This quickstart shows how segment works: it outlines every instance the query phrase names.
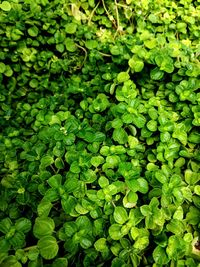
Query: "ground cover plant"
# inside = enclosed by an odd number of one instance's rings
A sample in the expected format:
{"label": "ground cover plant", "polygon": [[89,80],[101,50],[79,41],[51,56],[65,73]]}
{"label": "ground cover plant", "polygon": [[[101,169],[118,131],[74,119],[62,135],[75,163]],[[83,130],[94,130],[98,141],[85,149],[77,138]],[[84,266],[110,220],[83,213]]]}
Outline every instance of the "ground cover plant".
{"label": "ground cover plant", "polygon": [[101,266],[124,267],[150,266],[193,267],[200,266],[200,246],[199,239],[200,217],[200,153],[199,149],[200,139],[200,78],[200,24],[200,1],[184,0],[177,1],[163,0],[68,0],[10,0],[0,2],[0,177],[0,267],[32,267]]}

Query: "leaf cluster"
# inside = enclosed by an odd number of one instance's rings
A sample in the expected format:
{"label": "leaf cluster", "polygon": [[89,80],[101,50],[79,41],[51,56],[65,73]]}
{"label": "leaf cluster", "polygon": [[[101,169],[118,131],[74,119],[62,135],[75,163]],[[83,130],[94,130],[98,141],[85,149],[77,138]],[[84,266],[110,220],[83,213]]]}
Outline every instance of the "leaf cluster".
{"label": "leaf cluster", "polygon": [[199,128],[200,124],[200,62],[199,1],[141,0],[111,1],[79,0],[36,0],[10,1],[0,3],[0,115],[0,267],[21,266],[35,267],[98,266],[126,267],[149,266],[176,266],[197,267],[200,259],[199,246],[200,210],[200,154],[199,150],[200,138]]}

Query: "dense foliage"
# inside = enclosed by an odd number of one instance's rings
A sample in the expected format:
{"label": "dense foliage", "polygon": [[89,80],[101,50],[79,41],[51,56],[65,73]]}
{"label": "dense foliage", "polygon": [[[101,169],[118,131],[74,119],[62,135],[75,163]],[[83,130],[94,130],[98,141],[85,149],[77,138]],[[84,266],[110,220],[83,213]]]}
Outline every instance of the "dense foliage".
{"label": "dense foliage", "polygon": [[200,65],[199,61],[200,51],[200,0],[137,0],[51,0],[7,0],[0,3],[0,122],[0,267],[15,267],[26,266],[30,267],[103,266],[121,267],[154,266],[179,266],[194,267],[198,266],[199,253],[200,203],[200,150],[200,96],[199,85]]}

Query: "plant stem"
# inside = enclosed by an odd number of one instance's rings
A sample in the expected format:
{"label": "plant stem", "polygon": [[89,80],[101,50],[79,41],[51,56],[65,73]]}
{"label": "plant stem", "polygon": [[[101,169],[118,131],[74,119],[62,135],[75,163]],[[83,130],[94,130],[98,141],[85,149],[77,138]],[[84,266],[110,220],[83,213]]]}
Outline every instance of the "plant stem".
{"label": "plant stem", "polygon": [[117,4],[118,6],[117,0],[115,0],[115,8],[116,12],[117,24],[117,28],[121,27],[120,26],[119,17],[118,9]]}
{"label": "plant stem", "polygon": [[112,55],[100,52],[101,51],[98,51],[100,55],[101,54],[103,56],[108,57],[112,57]]}
{"label": "plant stem", "polygon": [[88,25],[92,24],[91,23],[92,18],[94,15],[94,14],[100,3],[100,1],[99,1],[92,11],[89,17],[88,21]]}
{"label": "plant stem", "polygon": [[51,168],[56,175],[56,171],[52,165],[50,165]]}
{"label": "plant stem", "polygon": [[117,34],[120,30],[120,23],[119,18],[118,5],[117,0],[115,0],[115,7],[116,13],[117,25],[117,29],[115,34],[114,37],[115,38]]}
{"label": "plant stem", "polygon": [[87,56],[88,54],[86,49],[78,44],[75,44],[76,46],[84,51],[85,55],[84,60],[81,67],[83,66],[87,58]]}
{"label": "plant stem", "polygon": [[27,251],[34,248],[37,248],[37,245],[33,245],[35,246],[32,246],[24,248],[24,251]]}
{"label": "plant stem", "polygon": [[114,19],[115,18],[111,19],[111,16],[108,11],[105,4],[104,0],[102,0],[103,7],[109,19],[113,24],[116,29],[117,27],[117,26]]}

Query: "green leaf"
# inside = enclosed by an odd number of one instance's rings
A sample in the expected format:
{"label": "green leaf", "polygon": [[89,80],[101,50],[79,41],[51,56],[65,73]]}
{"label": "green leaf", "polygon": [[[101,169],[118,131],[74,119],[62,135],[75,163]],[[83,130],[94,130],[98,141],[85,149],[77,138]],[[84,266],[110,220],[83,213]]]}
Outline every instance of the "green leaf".
{"label": "green leaf", "polygon": [[131,68],[132,69],[136,72],[141,72],[144,67],[144,65],[143,61],[137,58],[133,57],[130,59],[129,59],[128,63]]}
{"label": "green leaf", "polygon": [[11,77],[13,75],[13,71],[11,67],[8,65],[6,65],[6,71],[4,71],[4,75],[8,77]]}
{"label": "green leaf", "polygon": [[155,177],[160,183],[165,184],[166,183],[168,179],[167,178],[163,172],[158,170],[158,171],[155,172]]}
{"label": "green leaf", "polygon": [[51,209],[53,206],[51,202],[47,200],[43,200],[38,204],[37,209],[38,214],[41,218],[42,216],[44,217],[48,217],[49,214]]}
{"label": "green leaf", "polygon": [[11,8],[11,4],[7,1],[3,1],[0,5],[0,8],[4,11],[10,11],[12,7]]}
{"label": "green leaf", "polygon": [[114,215],[114,219],[117,223],[121,224],[124,224],[128,219],[128,215],[126,209],[122,207],[115,207],[113,217]]}
{"label": "green leaf", "polygon": [[37,217],[35,221],[35,223],[33,227],[33,232],[35,237],[39,239],[40,238],[47,235],[51,235],[53,233],[55,226],[54,220],[48,217]]}
{"label": "green leaf", "polygon": [[[0,251],[3,253],[7,253],[9,250],[11,246],[9,242],[10,241],[3,238],[1,238],[0,241]],[[0,257],[0,261],[1,263],[1,259]]]}
{"label": "green leaf", "polygon": [[77,161],[74,161],[70,166],[70,171],[73,173],[80,173],[81,169],[80,170],[80,166],[79,166]]}
{"label": "green leaf", "polygon": [[79,230],[83,230],[88,233],[88,234],[92,232],[92,224],[90,219],[86,216],[79,216],[76,220],[76,224]]}
{"label": "green leaf", "polygon": [[134,67],[134,71],[137,72],[141,72],[143,70],[144,66],[144,65],[143,61],[139,60],[138,59],[135,63]]}
{"label": "green leaf", "polygon": [[123,259],[116,257],[112,260],[112,264],[111,267],[114,267],[125,266],[125,261]]}
{"label": "green leaf", "polygon": [[4,73],[6,70],[6,65],[2,62],[0,62],[0,73]]}
{"label": "green leaf", "polygon": [[124,146],[120,145],[114,146],[114,145],[110,147],[110,153],[113,154],[119,154],[119,155],[127,153],[126,152],[126,150]]}
{"label": "green leaf", "polygon": [[119,118],[115,118],[112,122],[111,126],[112,124],[112,128],[116,128],[114,129],[121,128],[123,125],[123,121]]}
{"label": "green leaf", "polygon": [[104,158],[103,157],[99,155],[100,156],[95,156],[91,158],[91,163],[94,167],[98,167],[99,165],[103,164],[104,160]]}
{"label": "green leaf", "polygon": [[140,212],[141,210],[142,215],[147,216],[151,216],[152,214],[150,207],[148,205],[144,205],[140,207]]}
{"label": "green leaf", "polygon": [[109,103],[107,96],[104,94],[98,94],[98,95],[94,100],[92,104],[92,108],[97,112],[102,112],[106,110],[110,105],[110,101]]}
{"label": "green leaf", "polygon": [[150,76],[152,80],[161,80],[163,78],[164,74],[164,72],[162,71],[157,67],[155,68],[154,69],[150,71]]}
{"label": "green leaf", "polygon": [[66,222],[64,225],[64,230],[67,237],[72,237],[74,234],[75,233],[78,231],[78,228],[75,222]]}
{"label": "green leaf", "polygon": [[190,202],[192,202],[192,193],[190,189],[191,188],[186,187],[182,187],[181,190],[183,197]]}
{"label": "green leaf", "polygon": [[79,203],[77,203],[75,207],[75,211],[79,214],[82,214],[83,215],[88,213],[89,211],[88,207],[86,207],[88,206],[84,207]]}
{"label": "green leaf", "polygon": [[21,217],[23,218],[18,219],[15,224],[15,227],[17,231],[22,231],[20,232],[26,233],[30,231],[32,226],[31,221],[29,219],[25,218]]}
{"label": "green leaf", "polygon": [[137,179],[138,185],[138,191],[144,194],[146,194],[149,190],[149,186],[147,181],[143,178],[139,178]]}
{"label": "green leaf", "polygon": [[41,255],[44,259],[49,260],[50,260],[56,257],[57,254],[59,249],[57,242],[57,240],[52,236],[49,235],[42,237],[38,242],[37,244]]}
{"label": "green leaf", "polygon": [[92,130],[81,130],[80,132],[79,130],[78,137],[84,140],[89,143],[98,142],[102,142],[104,141],[106,137],[104,133],[100,132],[96,132]]}
{"label": "green leaf", "polygon": [[130,78],[129,74],[127,73],[129,72],[120,72],[117,77],[117,81],[120,83],[124,83],[124,82],[129,80]]}
{"label": "green leaf", "polygon": [[198,195],[200,195],[200,185],[196,185],[194,188],[194,193]]}
{"label": "green leaf", "polygon": [[187,223],[191,224],[192,225],[198,225],[198,224],[200,221],[200,213],[199,209],[198,209],[195,207],[191,206],[188,213],[186,215],[186,219]]}
{"label": "green leaf", "polygon": [[113,45],[112,47],[111,45],[110,51],[112,55],[116,56],[121,54],[122,52],[123,54],[123,47],[115,45]]}
{"label": "green leaf", "polygon": [[129,180],[126,180],[126,183],[128,187],[131,191],[136,192],[139,190],[139,184],[137,180],[133,179]]}
{"label": "green leaf", "polygon": [[109,184],[109,180],[104,176],[100,176],[99,180],[98,181],[99,184],[101,188],[107,187]]}
{"label": "green leaf", "polygon": [[153,258],[155,262],[156,263],[160,265],[166,265],[169,261],[169,259],[165,251],[165,249],[160,246],[158,246],[154,249],[153,254]]}
{"label": "green leaf", "polygon": [[60,52],[61,53],[63,53],[65,49],[64,45],[62,44],[56,44],[56,50]]}
{"label": "green leaf", "polygon": [[25,252],[21,249],[17,249],[15,255],[18,260],[22,260],[25,255]]}
{"label": "green leaf", "polygon": [[59,197],[58,193],[56,189],[50,188],[52,189],[49,189],[46,191],[43,199],[46,201],[50,201],[51,202],[56,201],[60,198]]}
{"label": "green leaf", "polygon": [[154,14],[150,14],[148,17],[149,20],[153,23],[158,23],[159,21],[159,17]]}
{"label": "green leaf", "polygon": [[7,257],[6,257],[0,265],[0,267],[11,267],[9,266],[16,267],[22,267],[22,264],[17,260],[15,256],[11,255]]}
{"label": "green leaf", "polygon": [[145,39],[144,44],[147,48],[152,49],[156,47],[157,45],[157,39],[153,38],[150,40],[146,40]]}
{"label": "green leaf", "polygon": [[146,248],[148,247],[149,243],[149,237],[147,236],[142,236],[138,238],[135,242],[133,246],[133,247],[137,252],[141,252],[142,251]]}
{"label": "green leaf", "polygon": [[68,267],[68,262],[67,258],[58,258],[56,259],[55,259],[52,265],[52,267]]}
{"label": "green leaf", "polygon": [[33,261],[37,259],[39,255],[39,251],[37,247],[34,247],[29,250],[28,251],[27,255],[30,260]]}
{"label": "green leaf", "polygon": [[99,43],[95,40],[89,40],[85,42],[85,44],[86,48],[91,49],[89,50],[97,48],[98,44]]}
{"label": "green leaf", "polygon": [[172,235],[174,236],[170,236],[168,241],[168,245],[166,249],[167,254],[169,258],[169,259],[173,260],[177,260],[179,258],[183,257],[185,255],[186,251],[186,247],[185,242],[182,238],[181,236],[176,236]]}
{"label": "green leaf", "polygon": [[75,33],[77,28],[77,24],[73,23],[68,23],[67,25],[66,23],[65,29],[66,33],[70,34],[74,34]]}
{"label": "green leaf", "polygon": [[69,196],[67,199],[62,199],[61,202],[62,207],[66,214],[72,214],[70,213],[74,211],[72,210],[74,210],[77,203],[76,197],[75,199],[73,196]]}
{"label": "green leaf", "polygon": [[123,234],[121,232],[121,228],[122,226],[117,224],[113,224],[109,227],[109,231],[108,229],[110,237],[114,240],[120,240],[123,236]]}
{"label": "green leaf", "polygon": [[94,246],[97,251],[102,252],[106,250],[107,248],[106,240],[107,242],[106,238],[101,238],[97,240],[94,244]]}
{"label": "green leaf", "polygon": [[74,192],[77,187],[78,181],[78,179],[74,177],[70,178],[72,179],[67,179],[65,182],[64,187],[67,193],[71,193]]}
{"label": "green leaf", "polygon": [[175,212],[173,216],[174,219],[182,221],[183,219],[183,214],[184,216],[183,211],[183,209],[180,205]]}
{"label": "green leaf", "polygon": [[177,129],[173,132],[172,136],[173,138],[177,138],[184,146],[187,144],[187,134],[184,130],[178,129]]}
{"label": "green leaf", "polygon": [[38,35],[39,31],[37,27],[35,26],[32,27],[28,29],[28,34],[32,37],[36,37]]}
{"label": "green leaf", "polygon": [[64,44],[65,42],[65,46],[67,50],[67,51],[71,52],[75,52],[77,49],[77,47],[73,39],[69,38],[66,38]]}
{"label": "green leaf", "polygon": [[128,135],[124,129],[122,128],[116,128],[118,129],[114,129],[113,134],[113,140],[119,143],[119,144],[123,144],[127,143],[128,139]]}
{"label": "green leaf", "polygon": [[62,176],[59,174],[55,174],[57,175],[54,175],[48,179],[48,183],[52,188],[56,188],[56,189],[60,187],[62,182]]}
{"label": "green leaf", "polygon": [[144,116],[140,114],[139,115],[135,115],[133,118],[133,124],[137,125],[136,126],[136,127],[141,128],[143,128],[146,122],[146,120]]}
{"label": "green leaf", "polygon": [[166,229],[170,232],[171,232],[176,235],[179,235],[183,234],[183,233],[185,229],[184,225],[181,221],[176,219],[172,219],[169,223],[168,225],[167,223]]}
{"label": "green leaf", "polygon": [[151,121],[148,121],[147,125],[147,129],[153,132],[155,132],[157,129],[157,121],[153,120],[149,120]]}
{"label": "green leaf", "polygon": [[49,166],[54,163],[54,161],[53,157],[47,155],[47,156],[42,157],[41,161],[41,165],[44,169],[45,168]]}
{"label": "green leaf", "polygon": [[129,135],[128,138],[128,143],[131,149],[134,149],[136,146],[137,148],[137,146],[139,143],[138,139],[135,137]]}
{"label": "green leaf", "polygon": [[13,249],[17,250],[15,249],[19,249],[22,248],[25,244],[25,235],[21,232],[16,232],[9,241],[13,248]]}
{"label": "green leaf", "polygon": [[197,183],[200,179],[200,177],[199,173],[193,172],[192,170],[188,169],[186,169],[185,172],[185,180],[189,185],[193,185]]}
{"label": "green leaf", "polygon": [[136,206],[138,199],[138,195],[134,192],[130,191],[123,199],[123,206],[126,208],[132,208]]}
{"label": "green leaf", "polygon": [[52,115],[49,119],[49,125],[59,124],[60,126],[61,122],[59,116],[55,115]]}
{"label": "green leaf", "polygon": [[199,144],[200,142],[200,133],[193,131],[188,137],[188,141],[195,144]]}
{"label": "green leaf", "polygon": [[106,162],[109,166],[111,168],[117,167],[120,161],[120,158],[116,155],[110,155],[112,156],[107,156],[106,158]]}
{"label": "green leaf", "polygon": [[0,232],[4,233],[5,234],[9,231],[12,225],[12,220],[11,222],[10,218],[5,218],[1,220],[0,225]]}
{"label": "green leaf", "polygon": [[174,70],[173,59],[169,57],[165,58],[167,57],[165,57],[161,64],[160,69],[161,70],[162,70],[168,73],[173,73]]}
{"label": "green leaf", "polygon": [[56,168],[59,169],[63,169],[64,167],[64,163],[62,159],[63,158],[56,158],[55,163],[54,163]]}
{"label": "green leaf", "polygon": [[133,208],[135,209],[131,209],[129,213],[129,219],[133,227],[134,226],[135,226],[141,222],[144,217],[141,212],[140,209],[141,208]]}
{"label": "green leaf", "polygon": [[93,183],[97,178],[96,172],[90,169],[88,169],[88,170],[82,173],[81,176],[81,180],[82,180],[86,183]]}

